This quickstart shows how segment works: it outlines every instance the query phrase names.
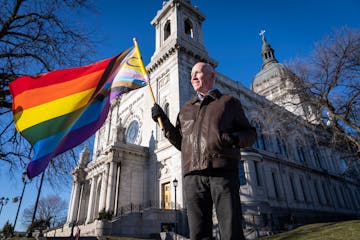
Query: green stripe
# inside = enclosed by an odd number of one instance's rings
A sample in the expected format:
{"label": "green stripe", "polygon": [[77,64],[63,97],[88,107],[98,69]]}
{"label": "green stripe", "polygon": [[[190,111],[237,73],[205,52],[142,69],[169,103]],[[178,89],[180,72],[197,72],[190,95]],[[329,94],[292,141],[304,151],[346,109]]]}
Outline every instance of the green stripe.
{"label": "green stripe", "polygon": [[70,126],[79,116],[83,110],[85,108],[80,108],[73,112],[52,119],[38,124],[24,130],[20,133],[31,143],[29,144],[34,145],[38,140],[46,138],[50,136],[58,133],[64,130]]}

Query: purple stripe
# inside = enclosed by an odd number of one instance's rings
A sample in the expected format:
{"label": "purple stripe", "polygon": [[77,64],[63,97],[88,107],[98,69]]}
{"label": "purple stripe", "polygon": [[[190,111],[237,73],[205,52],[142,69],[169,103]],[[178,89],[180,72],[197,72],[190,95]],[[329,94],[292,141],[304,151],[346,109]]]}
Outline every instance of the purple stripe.
{"label": "purple stripe", "polygon": [[64,152],[82,143],[97,131],[102,125],[105,121],[107,117],[109,110],[110,104],[106,104],[98,120],[97,121],[83,127],[77,129],[68,133],[60,142],[58,146],[55,151],[38,159],[36,159],[30,162],[27,167],[27,174],[30,179],[38,175],[45,170],[49,163],[51,159],[59,154]]}

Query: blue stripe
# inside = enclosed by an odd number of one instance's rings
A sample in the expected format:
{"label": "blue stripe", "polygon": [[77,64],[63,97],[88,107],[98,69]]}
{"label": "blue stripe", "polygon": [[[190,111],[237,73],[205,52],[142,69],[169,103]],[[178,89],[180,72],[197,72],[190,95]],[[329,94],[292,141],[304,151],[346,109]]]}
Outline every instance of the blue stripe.
{"label": "blue stripe", "polygon": [[103,110],[108,100],[108,96],[102,101],[95,101],[87,107],[78,119],[69,127],[58,133],[50,136],[44,139],[42,139],[35,143],[33,147],[34,151],[34,155],[33,159],[38,159],[56,150],[60,141],[62,140],[65,135],[74,130],[83,127],[92,123],[98,120],[100,116],[100,114]]}

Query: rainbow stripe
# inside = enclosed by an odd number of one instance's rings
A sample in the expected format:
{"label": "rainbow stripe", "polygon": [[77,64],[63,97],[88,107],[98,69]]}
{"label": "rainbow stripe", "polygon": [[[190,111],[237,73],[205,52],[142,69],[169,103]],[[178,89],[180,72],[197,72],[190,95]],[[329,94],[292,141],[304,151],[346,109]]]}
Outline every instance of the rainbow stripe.
{"label": "rainbow stripe", "polygon": [[13,109],[14,121],[17,129],[29,142],[33,147],[34,153],[32,161],[27,165],[27,173],[29,178],[33,178],[45,170],[52,158],[80,144],[96,132],[102,125],[107,117],[111,100],[120,94],[145,86],[148,80],[142,61],[138,48],[133,47],[114,57],[82,67],[54,71],[38,76],[23,76],[10,83],[10,89],[13,99]]}

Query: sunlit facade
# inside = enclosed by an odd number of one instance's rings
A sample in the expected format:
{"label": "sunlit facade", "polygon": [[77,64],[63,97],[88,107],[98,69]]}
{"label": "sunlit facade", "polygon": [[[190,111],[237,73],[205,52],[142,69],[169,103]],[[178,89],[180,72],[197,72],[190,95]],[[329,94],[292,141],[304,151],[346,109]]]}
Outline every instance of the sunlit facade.
{"label": "sunlit facade", "polygon": [[[243,149],[239,163],[241,188],[240,193],[243,209],[243,226],[249,239],[255,228],[263,232],[289,228],[293,225],[319,221],[352,218],[359,216],[360,206],[360,192],[359,183],[343,176],[344,169],[343,154],[336,150],[315,143],[317,138],[311,126],[298,126],[290,136],[286,134],[287,130],[277,119],[279,112],[291,116],[301,113],[280,107],[271,111],[265,110],[274,104],[269,96],[285,94],[282,82],[286,68],[277,61],[273,50],[263,37],[263,42],[259,46],[264,57],[264,64],[259,74],[255,76],[251,89],[244,87],[239,81],[235,81],[217,72],[216,86],[220,91],[234,95],[240,99],[248,119],[257,130],[257,140],[252,148]],[[57,229],[57,235],[68,235],[74,223],[80,226],[82,236],[111,235],[126,235],[146,237],[154,236],[162,231],[174,231],[176,225],[178,233],[187,236],[186,206],[183,195],[182,184],[181,153],[172,146],[163,136],[161,130],[151,119],[151,110],[152,104],[147,88],[142,88],[122,96],[113,102],[108,119],[96,135],[92,155],[86,148],[81,154],[78,166],[73,172],[74,179],[67,220],[61,231]],[[202,23],[205,19],[204,15],[187,0],[165,1],[151,23],[155,29],[155,51],[147,68],[152,80],[151,85],[158,104],[163,107],[173,124],[181,105],[194,94],[190,81],[191,68],[198,61],[208,62],[216,68],[217,62],[209,56],[204,44],[202,29]],[[214,215],[214,235],[218,234],[216,230],[216,215]],[[111,219],[107,221],[99,221],[109,214]],[[173,182],[176,178],[178,182],[176,189]],[[264,121],[270,117],[271,121]]]}

